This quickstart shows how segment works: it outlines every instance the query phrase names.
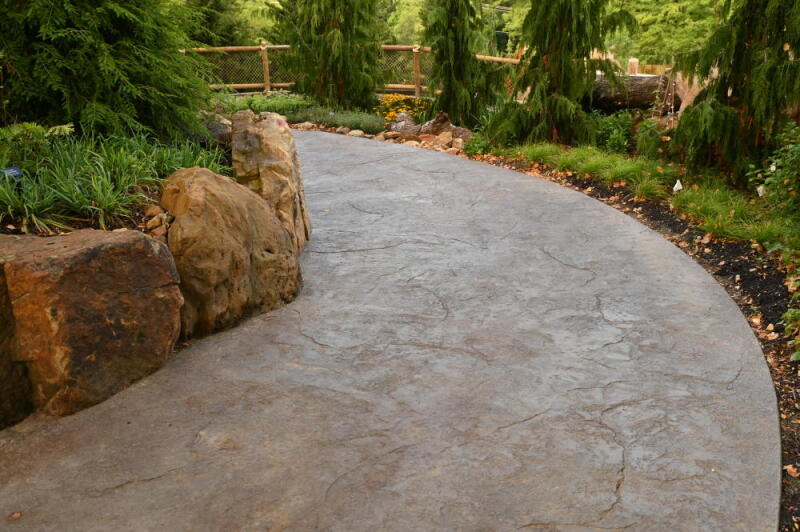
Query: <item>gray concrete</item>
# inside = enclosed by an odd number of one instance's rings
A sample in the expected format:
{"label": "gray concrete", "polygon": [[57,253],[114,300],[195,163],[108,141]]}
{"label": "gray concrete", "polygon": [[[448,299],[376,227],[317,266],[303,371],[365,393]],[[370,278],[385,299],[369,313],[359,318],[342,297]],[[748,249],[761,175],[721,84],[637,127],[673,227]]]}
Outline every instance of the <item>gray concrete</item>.
{"label": "gray concrete", "polygon": [[23,512],[21,520],[0,524],[9,530],[142,531],[264,530],[397,531],[583,530],[775,532],[779,499],[780,445],[774,392],[759,346],[737,307],[711,277],[676,248],[635,221],[587,197],[539,179],[437,153],[323,133],[299,133],[299,139],[315,233],[304,259],[306,289],[295,303],[184,349],[161,371],[97,407],[61,420],[35,418],[0,434],[0,513]]}

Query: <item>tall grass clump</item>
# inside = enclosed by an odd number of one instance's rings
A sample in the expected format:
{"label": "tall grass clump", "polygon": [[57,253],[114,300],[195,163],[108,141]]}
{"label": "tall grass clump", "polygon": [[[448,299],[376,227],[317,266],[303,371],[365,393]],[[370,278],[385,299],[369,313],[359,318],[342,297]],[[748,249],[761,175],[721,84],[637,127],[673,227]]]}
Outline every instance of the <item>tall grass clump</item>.
{"label": "tall grass clump", "polygon": [[0,149],[0,168],[19,168],[19,175],[9,172],[0,173],[0,224],[10,225],[24,232],[49,233],[76,227],[98,227],[104,229],[125,224],[138,208],[151,200],[157,193],[159,181],[179,168],[203,166],[219,173],[228,173],[229,169],[224,165],[225,153],[219,149],[205,149],[195,142],[163,143],[146,136],[84,136],[60,135],[36,125],[19,125],[0,129],[0,139],[12,140]]}

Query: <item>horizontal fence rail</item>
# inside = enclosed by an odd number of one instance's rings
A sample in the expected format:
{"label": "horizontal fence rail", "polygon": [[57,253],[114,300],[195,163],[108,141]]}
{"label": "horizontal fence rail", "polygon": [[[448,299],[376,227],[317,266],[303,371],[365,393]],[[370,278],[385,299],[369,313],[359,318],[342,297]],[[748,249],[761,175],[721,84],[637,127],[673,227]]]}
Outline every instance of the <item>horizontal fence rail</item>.
{"label": "horizontal fence rail", "polygon": [[[208,48],[196,48],[180,51],[206,55],[211,63],[214,77],[222,83],[211,84],[211,89],[258,90],[269,91],[275,89],[286,89],[291,87],[297,82],[296,75],[287,67],[286,52],[292,48],[288,45],[273,45],[263,44],[259,46],[228,46]],[[387,82],[377,90],[413,92],[418,98],[428,87],[428,82],[433,66],[433,57],[430,47],[411,45],[382,45],[379,65]],[[479,60],[492,63],[515,65],[519,63],[519,59],[476,55]]]}
{"label": "horizontal fence rail", "polygon": [[[263,43],[258,46],[229,46],[181,50],[182,53],[195,53],[207,56],[212,66],[213,77],[220,82],[211,84],[211,89],[258,90],[267,92],[276,89],[289,89],[298,81],[296,75],[288,65],[287,52],[291,49],[291,45],[272,45]],[[427,89],[434,62],[431,48],[417,45],[382,45],[379,65],[385,79],[390,81],[376,89],[380,91],[399,91],[413,93],[418,97]],[[476,55],[477,60],[502,65],[518,65],[521,60],[514,58]],[[670,70],[671,65],[642,65],[639,71],[630,73],[662,74]]]}

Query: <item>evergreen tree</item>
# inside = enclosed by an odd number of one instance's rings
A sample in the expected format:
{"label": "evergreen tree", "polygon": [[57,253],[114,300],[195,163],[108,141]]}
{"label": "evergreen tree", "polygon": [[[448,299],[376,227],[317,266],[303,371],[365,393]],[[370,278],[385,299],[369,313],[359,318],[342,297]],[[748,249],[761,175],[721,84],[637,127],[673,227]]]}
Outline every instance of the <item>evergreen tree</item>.
{"label": "evergreen tree", "polygon": [[795,0],[729,0],[726,4],[727,22],[715,31],[703,49],[687,55],[679,64],[680,71],[695,75],[707,83],[707,87],[684,113],[679,124],[678,141],[685,146],[689,163],[696,165],[718,163],[730,170],[735,184],[744,186],[748,164],[762,160],[786,120],[786,111],[800,103],[800,63],[796,55],[800,47],[800,4]]}
{"label": "evergreen tree", "polygon": [[433,111],[446,111],[455,123],[470,127],[476,124],[480,114],[493,100],[496,94],[497,77],[488,64],[480,62],[475,56],[482,36],[479,15],[471,0],[428,0],[423,15],[425,28],[424,39],[431,46],[434,59],[430,84],[437,92],[432,108]]}
{"label": "evergreen tree", "polygon": [[379,66],[380,38],[383,21],[378,18],[378,0],[280,0],[275,7],[275,39],[292,46],[289,61],[294,72],[298,75],[296,90],[313,97],[322,103],[344,107],[371,108],[376,101],[375,90],[381,83]]}
{"label": "evergreen tree", "polygon": [[209,46],[228,46],[248,44],[250,40],[249,31],[244,16],[242,4],[237,0],[187,0],[187,7],[199,16],[197,23],[192,22],[189,32],[189,37],[193,40]]}
{"label": "evergreen tree", "polygon": [[4,27],[0,35],[0,48],[6,56],[2,65],[6,93],[3,99],[8,101],[3,120],[36,121],[51,125],[72,122],[84,130],[115,133],[146,129],[164,135],[183,133],[188,129],[199,130],[197,112],[210,96],[207,84],[198,74],[206,71],[206,63],[198,58],[178,53],[190,43],[178,22],[189,15],[184,6],[159,0],[4,0],[0,12]]}
{"label": "evergreen tree", "polygon": [[489,135],[500,142],[549,140],[554,142],[567,143],[590,140],[594,131],[581,103],[591,96],[598,71],[615,83],[615,67],[609,60],[591,58],[594,51],[605,51],[607,37],[620,29],[635,27],[635,19],[625,11],[610,11],[608,7],[610,0],[552,0],[548,1],[530,0],[530,9],[522,25],[521,44],[528,47],[522,58],[515,87],[517,94],[525,98],[521,104],[514,100],[507,102],[495,116],[489,126]]}

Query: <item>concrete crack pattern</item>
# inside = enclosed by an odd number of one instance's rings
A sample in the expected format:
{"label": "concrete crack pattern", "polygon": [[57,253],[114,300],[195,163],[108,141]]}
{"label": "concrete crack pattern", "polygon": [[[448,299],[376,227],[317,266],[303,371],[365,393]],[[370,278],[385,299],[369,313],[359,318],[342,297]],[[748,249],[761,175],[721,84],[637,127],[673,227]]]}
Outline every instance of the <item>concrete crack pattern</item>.
{"label": "concrete crack pattern", "polygon": [[297,132],[314,232],[303,257],[304,290],[292,304],[182,348],[162,370],[97,406],[61,420],[37,416],[0,433],[0,517],[21,511],[22,517],[5,527],[17,531],[220,531],[270,530],[343,532],[482,531],[776,532],[780,489],[780,446],[775,395],[759,346],[737,306],[705,271],[665,240],[628,217],[588,197],[531,176],[435,152],[317,132]]}

